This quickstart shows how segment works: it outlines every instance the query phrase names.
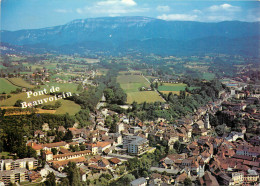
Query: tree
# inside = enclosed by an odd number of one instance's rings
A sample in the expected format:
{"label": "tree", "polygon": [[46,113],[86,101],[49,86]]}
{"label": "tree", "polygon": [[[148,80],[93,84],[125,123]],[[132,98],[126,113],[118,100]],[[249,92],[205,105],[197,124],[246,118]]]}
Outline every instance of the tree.
{"label": "tree", "polygon": [[77,91],[81,92],[82,90],[83,92],[83,84],[81,82],[77,87]]}
{"label": "tree", "polygon": [[142,175],[143,173],[143,177],[147,178],[149,174],[148,173],[147,171],[143,171]]}
{"label": "tree", "polygon": [[158,89],[158,82],[155,83],[155,88]]}
{"label": "tree", "polygon": [[86,145],[82,144],[80,146],[80,150],[82,151],[86,150]]}
{"label": "tree", "polygon": [[71,131],[69,130],[67,130],[67,131],[63,139],[63,140],[68,141],[72,140],[73,139],[73,135]]}
{"label": "tree", "polygon": [[47,176],[46,181],[44,182],[46,186],[56,186],[56,180],[55,176],[53,172],[50,172]]}
{"label": "tree", "polygon": [[132,112],[136,111],[137,109],[137,102],[135,100],[132,104]]}
{"label": "tree", "polygon": [[174,148],[179,154],[180,152],[181,148],[180,150],[181,144],[179,141],[176,141],[174,144]]}
{"label": "tree", "polygon": [[17,107],[22,107],[22,103],[25,101],[19,99],[15,102],[14,106]]}
{"label": "tree", "polygon": [[65,168],[65,172],[67,173],[67,177],[69,180],[70,185],[75,186],[82,186],[80,174],[80,171],[78,167],[77,169],[76,163],[72,162],[69,162],[68,165],[69,166]]}
{"label": "tree", "polygon": [[77,151],[75,152],[80,151],[80,147],[77,145],[75,145],[74,150]]}
{"label": "tree", "polygon": [[62,178],[61,181],[60,186],[70,186],[70,183],[68,178]]}
{"label": "tree", "polygon": [[129,185],[131,181],[135,180],[135,176],[131,174],[128,174],[122,177],[122,181],[124,185]]}
{"label": "tree", "polygon": [[185,178],[184,181],[184,185],[187,186],[191,186],[192,184],[192,182],[190,178]]}
{"label": "tree", "polygon": [[221,136],[224,134],[225,129],[225,125],[220,125],[216,126],[215,130],[218,135]]}
{"label": "tree", "polygon": [[27,146],[27,157],[32,157],[36,158],[37,157],[37,153],[31,146]]}
{"label": "tree", "polygon": [[56,109],[60,107],[62,106],[60,105],[62,105],[60,101],[56,101],[54,106]]}
{"label": "tree", "polygon": [[52,151],[53,155],[56,155],[58,151],[57,150],[56,148],[51,148],[51,153]]}
{"label": "tree", "polygon": [[152,83],[151,82],[150,86],[153,91],[154,89],[154,84]]}

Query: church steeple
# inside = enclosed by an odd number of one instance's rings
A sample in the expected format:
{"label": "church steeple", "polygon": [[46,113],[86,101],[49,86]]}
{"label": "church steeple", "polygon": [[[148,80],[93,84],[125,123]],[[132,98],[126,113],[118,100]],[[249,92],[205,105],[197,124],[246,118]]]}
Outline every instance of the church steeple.
{"label": "church steeple", "polygon": [[211,128],[209,120],[209,115],[207,111],[205,118],[204,126],[206,129],[210,129]]}

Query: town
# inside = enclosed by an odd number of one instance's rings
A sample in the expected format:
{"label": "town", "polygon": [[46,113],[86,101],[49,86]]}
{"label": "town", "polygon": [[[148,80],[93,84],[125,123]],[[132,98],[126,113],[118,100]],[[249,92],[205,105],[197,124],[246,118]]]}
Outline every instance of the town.
{"label": "town", "polygon": [[[31,137],[27,137],[26,145],[28,149],[29,158],[17,159],[17,153],[13,159],[9,159],[10,155],[4,156],[2,152],[1,164],[0,181],[5,184],[18,183],[36,183],[51,182],[51,178],[55,178],[55,182],[62,184],[74,182],[66,177],[70,174],[78,174],[79,180],[91,185],[100,185],[125,183],[132,185],[160,185],[164,184],[185,185],[195,184],[200,185],[242,185],[246,184],[253,185],[259,183],[259,157],[260,153],[259,122],[259,98],[260,92],[259,87],[252,84],[248,85],[250,78],[244,78],[246,72],[241,75],[242,78],[222,79],[222,85],[227,88],[219,90],[215,101],[210,101],[181,118],[168,120],[164,116],[156,119],[142,118],[132,114],[145,105],[134,102],[128,106],[121,107],[128,110],[128,112],[117,111],[109,106],[109,98],[106,92],[102,96],[94,112],[90,112],[89,124],[84,127],[77,122],[73,123],[72,126],[46,123],[39,123],[40,129],[35,130]],[[168,82],[152,78],[154,84],[149,91],[160,93],[160,86],[172,83],[178,84],[179,82]],[[159,94],[167,102],[159,104],[159,110],[168,111],[171,106],[170,96]],[[144,76],[141,74],[131,71],[118,77]],[[72,167],[78,171],[69,172]]]}

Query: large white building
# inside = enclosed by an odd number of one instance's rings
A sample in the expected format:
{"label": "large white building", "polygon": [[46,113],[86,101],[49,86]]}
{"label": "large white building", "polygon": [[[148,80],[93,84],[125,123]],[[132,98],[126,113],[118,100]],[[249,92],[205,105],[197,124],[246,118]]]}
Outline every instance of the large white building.
{"label": "large white building", "polygon": [[143,153],[148,150],[149,145],[149,141],[146,139],[139,136],[125,136],[123,139],[123,148],[127,148],[129,154],[134,155],[139,155]]}

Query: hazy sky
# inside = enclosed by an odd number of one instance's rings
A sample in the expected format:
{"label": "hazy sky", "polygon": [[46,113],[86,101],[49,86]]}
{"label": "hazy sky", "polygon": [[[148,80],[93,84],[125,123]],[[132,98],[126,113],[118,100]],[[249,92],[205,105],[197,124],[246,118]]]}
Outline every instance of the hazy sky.
{"label": "hazy sky", "polygon": [[164,0],[1,0],[1,30],[15,30],[47,27],[59,25],[67,23],[75,19],[82,19],[96,17],[121,16],[145,16],[157,18],[165,20],[170,20],[212,22],[216,22],[232,20],[249,21],[260,21],[260,2],[254,1],[219,1],[213,0],[209,1],[196,1],[192,0],[188,1]]}

